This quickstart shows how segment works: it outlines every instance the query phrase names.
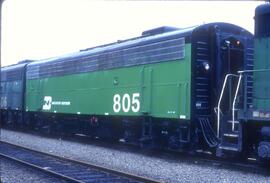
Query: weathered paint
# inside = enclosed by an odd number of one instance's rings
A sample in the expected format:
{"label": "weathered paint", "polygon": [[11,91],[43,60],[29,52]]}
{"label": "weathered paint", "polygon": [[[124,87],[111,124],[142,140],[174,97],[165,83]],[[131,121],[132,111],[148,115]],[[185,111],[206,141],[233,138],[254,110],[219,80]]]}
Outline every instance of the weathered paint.
{"label": "weathered paint", "polygon": [[[180,118],[190,119],[191,61],[191,45],[186,43],[185,50],[185,59],[152,64],[123,68],[63,76],[47,78],[35,79],[26,81],[26,111],[37,111],[63,113],[99,115],[105,115],[136,116],[146,114],[156,117],[167,118]],[[140,106],[139,110],[137,113],[138,101]],[[121,99],[120,104],[118,104],[119,97]],[[120,105],[121,109],[117,112]]]}
{"label": "weathered paint", "polygon": [[[270,71],[264,71],[260,72],[254,72],[254,79],[253,104],[253,108],[257,110],[268,110],[269,112],[270,106]],[[267,69],[265,70],[270,69],[270,37],[266,38],[259,38],[255,39],[255,56],[254,69],[256,70]]]}
{"label": "weathered paint", "polygon": [[0,93],[1,101],[0,108],[2,109],[6,109],[8,108],[14,110],[20,110],[22,109],[22,105],[23,87],[22,80],[16,80],[14,81],[1,81],[1,86]]}
{"label": "weathered paint", "polygon": [[25,79],[24,75],[25,69],[25,63],[19,64],[21,63],[18,64],[9,66],[1,68],[1,80],[0,95],[1,101],[0,108],[2,109],[19,110],[23,110],[24,102],[23,104],[24,98],[23,100],[24,95],[24,91],[25,87],[24,83]]}

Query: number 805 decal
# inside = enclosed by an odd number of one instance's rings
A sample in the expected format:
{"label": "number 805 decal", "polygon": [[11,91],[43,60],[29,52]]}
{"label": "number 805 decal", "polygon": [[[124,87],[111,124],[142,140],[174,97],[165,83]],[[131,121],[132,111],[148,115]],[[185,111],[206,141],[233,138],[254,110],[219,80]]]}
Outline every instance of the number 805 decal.
{"label": "number 805 decal", "polygon": [[139,112],[140,108],[140,103],[139,99],[140,95],[139,93],[133,93],[131,98],[129,94],[125,94],[121,97],[119,94],[115,94],[113,98],[113,109],[115,113],[117,113],[121,111],[121,110],[126,113],[130,111],[131,108],[132,112]]}

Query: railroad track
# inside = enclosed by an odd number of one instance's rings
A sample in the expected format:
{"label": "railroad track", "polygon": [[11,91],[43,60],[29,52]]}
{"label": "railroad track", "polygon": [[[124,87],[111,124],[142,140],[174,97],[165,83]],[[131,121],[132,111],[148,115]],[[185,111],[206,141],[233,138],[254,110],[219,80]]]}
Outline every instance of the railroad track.
{"label": "railroad track", "polygon": [[7,159],[15,161],[51,175],[65,180],[69,182],[80,183],[89,183],[93,182],[108,183],[161,183],[158,181],[143,177],[119,171],[103,167],[74,160],[68,158],[60,157],[50,154],[34,150],[21,146],[2,141],[0,141],[0,156]]}

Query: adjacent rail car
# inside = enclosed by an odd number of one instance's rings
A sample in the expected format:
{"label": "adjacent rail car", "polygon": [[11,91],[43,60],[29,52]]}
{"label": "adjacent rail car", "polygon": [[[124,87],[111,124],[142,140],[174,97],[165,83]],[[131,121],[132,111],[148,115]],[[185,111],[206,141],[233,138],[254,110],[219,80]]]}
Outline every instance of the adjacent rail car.
{"label": "adjacent rail car", "polygon": [[[255,27],[254,50],[254,69],[252,70],[243,71],[242,75],[246,78],[248,74],[252,74],[253,80],[253,87],[245,86],[246,95],[245,99],[245,103],[249,105],[249,108],[243,108],[239,113],[239,118],[244,121],[246,132],[245,139],[244,137],[243,142],[248,148],[243,151],[248,152],[256,151],[259,157],[269,159],[270,157],[270,90],[270,81],[268,80],[270,77],[270,4],[264,4],[257,7],[255,11]],[[252,95],[248,96],[249,91]]]}
{"label": "adjacent rail car", "polygon": [[253,98],[252,113],[249,113],[249,118],[251,118],[263,120],[270,121],[270,81],[266,78],[270,78],[270,4],[265,4],[267,5],[262,5],[257,7],[255,13],[255,37],[254,42],[255,46],[254,75],[254,82],[253,93],[254,91]]}
{"label": "adjacent rail car", "polygon": [[17,64],[1,68],[1,86],[0,90],[1,102],[1,121],[4,123],[12,123],[16,120],[16,123],[23,123],[23,120],[25,96],[24,97],[25,91],[25,80],[26,66],[29,61],[24,61]]}
{"label": "adjacent rail car", "polygon": [[123,139],[127,142],[144,146],[164,147],[176,150],[184,148],[193,149],[198,146],[215,147],[220,143],[213,129],[216,129],[216,119],[214,109],[223,84],[222,80],[227,73],[235,73],[239,70],[251,69],[248,67],[253,63],[249,51],[252,47],[253,36],[244,29],[234,25],[225,23],[213,23],[184,29],[176,29],[164,27],[146,31],[140,37],[111,44],[83,50],[81,52],[55,58],[47,59],[27,64],[26,81],[25,109],[27,113],[26,121],[39,121],[39,127],[51,129],[59,129],[63,128],[73,133],[84,133],[101,138],[114,139]]}

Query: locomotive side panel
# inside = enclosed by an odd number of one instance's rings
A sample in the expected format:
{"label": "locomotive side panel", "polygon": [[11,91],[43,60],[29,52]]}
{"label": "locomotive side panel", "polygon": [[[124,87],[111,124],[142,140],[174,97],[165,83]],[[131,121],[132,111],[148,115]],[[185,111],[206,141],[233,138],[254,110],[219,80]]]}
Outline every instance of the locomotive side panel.
{"label": "locomotive side panel", "polygon": [[22,87],[23,89],[23,84],[21,80],[16,80],[14,81],[5,81],[1,82],[1,93],[0,91],[1,97],[1,109],[8,109],[8,108],[12,110],[21,110],[22,108],[22,101],[21,99],[23,95]]}
{"label": "locomotive side panel", "polygon": [[25,63],[20,63],[18,64],[9,66],[2,68],[1,69],[1,87],[0,89],[1,103],[0,107],[1,111],[1,121],[5,124],[9,124],[22,123],[23,121],[24,108],[25,86]]}
{"label": "locomotive side panel", "polygon": [[43,111],[43,112],[75,114],[98,115],[136,116],[146,114],[154,117],[171,118],[177,118],[190,119],[190,61],[191,44],[185,44],[185,55],[184,59],[144,65],[120,68],[108,70],[83,73],[63,76],[35,79],[28,79],[26,85],[26,110],[34,112]]}
{"label": "locomotive side panel", "polygon": [[1,72],[1,88],[0,92],[1,96],[1,109],[20,110],[24,109],[23,108],[22,98],[24,93],[23,83],[24,79],[24,67],[23,65],[15,67],[11,67],[3,68]]}
{"label": "locomotive side panel", "polygon": [[[265,78],[270,78],[270,72],[268,71],[263,71],[259,72],[254,72],[254,94],[253,105],[254,109],[266,110],[270,109],[270,81]],[[255,58],[256,62],[254,64],[254,69],[256,70],[260,70],[264,69],[265,70],[270,69],[270,54],[269,56],[270,50],[270,37],[266,38],[261,38],[255,39],[255,47],[256,49],[255,54]]]}
{"label": "locomotive side panel", "polygon": [[254,42],[255,48],[254,52],[255,54],[254,69],[253,74],[254,78],[253,89],[253,94],[252,98],[253,100],[253,105],[251,109],[247,111],[247,119],[254,122],[261,121],[261,122],[270,120],[270,93],[269,95],[270,89],[270,83],[268,79],[270,76],[270,54],[269,56],[270,50],[270,4],[264,4],[257,7],[255,11],[255,37]]}

